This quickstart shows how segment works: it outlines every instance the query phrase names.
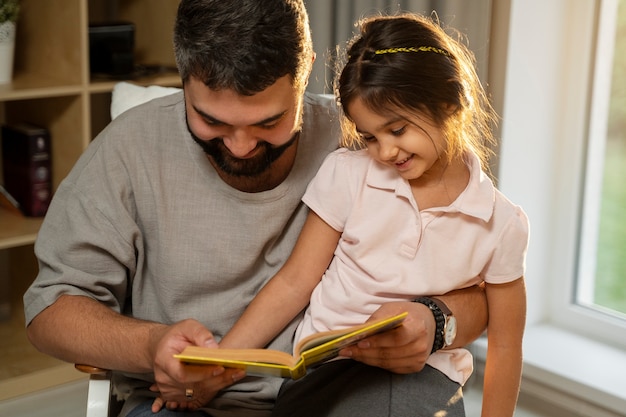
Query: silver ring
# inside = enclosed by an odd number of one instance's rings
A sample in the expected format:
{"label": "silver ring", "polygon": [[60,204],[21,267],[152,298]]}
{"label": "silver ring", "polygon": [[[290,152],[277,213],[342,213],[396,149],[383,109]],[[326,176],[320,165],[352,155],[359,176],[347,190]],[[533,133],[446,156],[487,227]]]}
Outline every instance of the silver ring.
{"label": "silver ring", "polygon": [[192,400],[193,398],[194,392],[192,388],[186,388],[185,391],[185,396],[187,400]]}

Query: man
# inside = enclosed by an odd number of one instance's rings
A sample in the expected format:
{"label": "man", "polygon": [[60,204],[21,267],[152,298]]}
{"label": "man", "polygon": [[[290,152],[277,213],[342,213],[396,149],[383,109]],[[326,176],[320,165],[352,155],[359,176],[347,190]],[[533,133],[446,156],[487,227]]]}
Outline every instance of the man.
{"label": "man", "polygon": [[[246,378],[242,371],[217,367],[183,366],[173,356],[189,344],[215,347],[254,296],[289,256],[307,211],[300,198],[325,156],[338,145],[338,116],[331,100],[304,93],[314,57],[305,9],[302,0],[183,0],[179,6],[174,37],[176,57],[185,92],[150,102],[122,114],[96,138],[58,189],[34,247],[40,263],[40,274],[24,297],[29,339],[39,350],[67,361],[114,369],[116,390],[125,401],[122,415],[150,415],[154,396],[161,396],[174,411],[163,410],[158,414],[228,416],[269,416],[282,380],[276,379]],[[355,360],[395,372],[409,373],[421,370],[434,342],[435,321],[427,306],[409,302],[383,306],[377,314],[386,315],[405,310],[411,315],[400,331],[370,339],[367,344],[349,350]],[[475,338],[486,326],[484,295],[471,291],[443,298],[459,320],[458,346]],[[294,322],[268,347],[289,351]]]}

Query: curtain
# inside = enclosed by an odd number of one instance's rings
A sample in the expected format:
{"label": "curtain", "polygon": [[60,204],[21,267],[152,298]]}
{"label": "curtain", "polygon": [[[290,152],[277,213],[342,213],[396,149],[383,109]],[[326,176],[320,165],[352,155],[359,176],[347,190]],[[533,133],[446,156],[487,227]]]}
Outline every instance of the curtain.
{"label": "curtain", "polygon": [[332,81],[335,73],[334,62],[336,46],[345,49],[346,43],[356,31],[355,23],[361,18],[379,13],[390,14],[400,11],[409,11],[429,15],[435,11],[443,25],[456,29],[467,38],[468,44],[476,56],[479,75],[483,82],[487,82],[487,65],[491,15],[491,0],[348,0],[304,0],[309,16],[314,46],[317,56],[309,82],[308,90],[317,93],[332,93]]}

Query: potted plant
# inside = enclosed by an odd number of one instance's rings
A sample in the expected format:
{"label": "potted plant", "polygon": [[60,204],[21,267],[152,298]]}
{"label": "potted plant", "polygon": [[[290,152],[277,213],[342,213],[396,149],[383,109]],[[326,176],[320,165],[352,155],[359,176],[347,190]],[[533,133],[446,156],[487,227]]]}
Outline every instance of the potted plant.
{"label": "potted plant", "polygon": [[0,0],[0,83],[11,83],[15,41],[16,23],[19,13],[19,0]]}

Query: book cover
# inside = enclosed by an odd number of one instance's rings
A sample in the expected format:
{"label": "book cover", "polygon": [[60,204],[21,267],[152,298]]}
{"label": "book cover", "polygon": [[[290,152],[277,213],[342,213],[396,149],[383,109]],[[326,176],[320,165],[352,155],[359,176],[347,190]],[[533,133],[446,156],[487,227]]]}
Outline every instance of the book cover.
{"label": "book cover", "polygon": [[400,326],[408,314],[405,312],[392,317],[344,329],[318,333],[305,338],[299,342],[295,349],[296,354],[293,356],[285,352],[265,349],[224,349],[189,346],[179,354],[173,355],[182,362],[193,364],[218,365],[234,368],[244,369],[248,375],[257,376],[269,376],[298,379],[304,376],[307,370],[337,357],[340,350],[370,336],[390,330]]}
{"label": "book cover", "polygon": [[18,204],[20,209],[25,215],[35,217],[44,216],[49,206],[52,194],[51,151],[50,136],[47,129],[27,123],[2,126],[2,148],[4,187],[6,191]]}

